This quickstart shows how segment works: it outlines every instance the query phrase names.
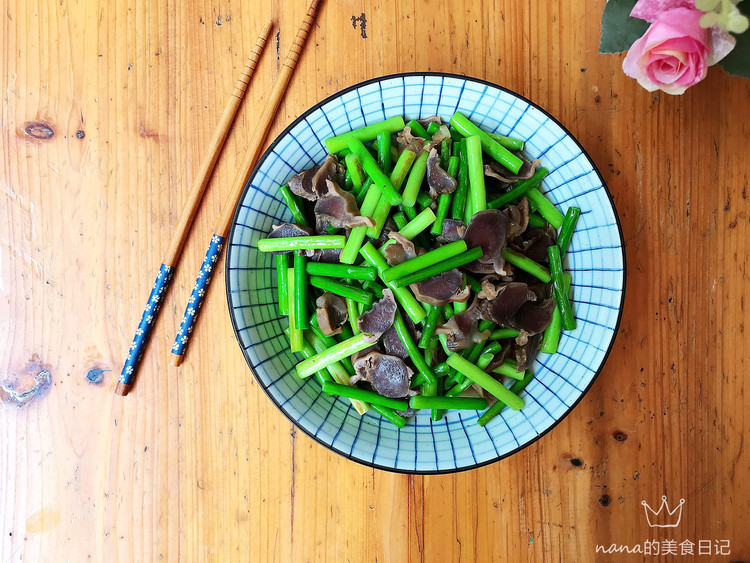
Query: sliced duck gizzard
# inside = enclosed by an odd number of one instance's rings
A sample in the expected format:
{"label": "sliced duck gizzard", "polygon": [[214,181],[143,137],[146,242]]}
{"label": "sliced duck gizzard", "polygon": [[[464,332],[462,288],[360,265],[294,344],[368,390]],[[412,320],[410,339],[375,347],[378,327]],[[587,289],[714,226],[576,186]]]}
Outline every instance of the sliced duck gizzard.
{"label": "sliced duck gizzard", "polygon": [[[496,180],[500,183],[500,187],[506,190],[510,188],[510,183],[507,182],[503,176],[499,174],[491,167],[488,164],[483,166],[484,177],[489,178]],[[488,185],[493,186],[491,183]]]}
{"label": "sliced duck gizzard", "polygon": [[402,263],[409,259],[413,258],[417,256],[416,248],[411,240],[407,239],[397,232],[392,232],[387,236],[391,239],[395,241],[395,243],[391,243],[386,246],[384,252],[384,256],[389,266],[394,266]]}
{"label": "sliced duck gizzard", "polygon": [[536,295],[525,283],[515,282],[500,283],[496,285],[484,280],[482,289],[477,296],[481,298],[481,310],[483,318],[491,321],[501,326],[505,326],[514,316],[524,304],[530,301],[536,301]]}
{"label": "sliced duck gizzard", "polygon": [[357,360],[366,356],[372,352],[381,352],[380,347],[377,342],[364,349],[354,353],[349,357],[353,365]]}
{"label": "sliced duck gizzard", "polygon": [[329,336],[342,333],[342,324],[347,320],[348,313],[346,304],[342,298],[336,295],[327,292],[316,299],[316,319],[319,327],[324,334]]}
{"label": "sliced duck gizzard", "polygon": [[355,198],[352,194],[342,189],[336,184],[330,180],[326,180],[327,190],[326,194],[317,201],[315,205],[314,211],[316,218],[316,223],[323,220],[333,227],[342,228],[352,228],[360,226],[365,226],[370,227],[374,226],[374,221],[369,217],[365,217],[361,215],[356,203]]}
{"label": "sliced duck gizzard", "polygon": [[414,135],[411,130],[411,127],[407,126],[397,134],[396,143],[400,153],[408,149],[418,155],[422,152],[424,146],[425,140],[421,137]]}
{"label": "sliced duck gizzard", "polygon": [[469,248],[480,247],[484,254],[477,260],[466,265],[467,270],[478,273],[489,273],[493,271],[498,274],[505,275],[504,265],[505,261],[502,256],[502,252],[506,245],[508,228],[508,219],[500,210],[489,209],[476,213],[471,219],[464,235],[464,240]]}
{"label": "sliced duck gizzard", "polygon": [[362,381],[367,381],[377,393],[384,397],[395,398],[407,397],[411,392],[410,388],[411,378],[414,372],[398,357],[382,354],[378,352],[372,352],[367,355],[358,359],[354,363],[356,374],[350,380],[350,385]]}
{"label": "sliced duck gizzard", "polygon": [[514,351],[515,358],[517,363],[517,372],[520,373],[524,372],[530,365],[540,350],[543,337],[542,332],[528,337],[526,343],[520,346],[516,344]]}
{"label": "sliced duck gizzard", "polygon": [[443,121],[441,117],[437,115],[433,115],[425,118],[417,119],[417,122],[421,125],[426,129],[428,128],[431,123],[436,123],[439,125],[443,125]]}
{"label": "sliced duck gizzard", "polygon": [[374,246],[378,248],[382,247],[389,239],[389,234],[392,232],[397,232],[398,228],[392,218],[388,217],[385,222],[381,231],[377,239],[372,240]]}
{"label": "sliced duck gizzard", "polygon": [[512,319],[505,323],[510,327],[526,332],[531,336],[541,333],[549,326],[556,304],[553,299],[545,299],[544,301],[536,303],[535,299],[526,301],[515,313]]}
{"label": "sliced duck gizzard", "polygon": [[456,268],[450,270],[424,280],[410,286],[416,298],[421,302],[436,306],[441,306],[451,302],[463,302],[467,301],[470,295],[470,288],[467,286],[462,289],[463,281],[463,274]]}
{"label": "sliced duck gizzard", "polygon": [[328,155],[326,159],[322,164],[303,171],[291,177],[288,182],[288,186],[294,194],[307,200],[315,201],[326,194],[328,188],[325,180],[331,180],[339,184],[343,182],[344,176],[343,169],[337,158],[332,155]]}
{"label": "sliced duck gizzard", "polygon": [[503,212],[506,216],[508,220],[508,228],[507,239],[510,240],[514,239],[522,234],[528,228],[529,210],[529,203],[527,198],[523,197],[517,205],[509,205]]}
{"label": "sliced duck gizzard", "polygon": [[451,352],[468,348],[474,344],[485,340],[489,337],[490,331],[478,331],[478,321],[480,317],[479,300],[475,299],[469,308],[459,313],[454,315],[444,324],[435,329],[435,334],[445,334],[447,337],[447,344],[448,348]]}
{"label": "sliced duck gizzard", "polygon": [[392,327],[385,331],[381,338],[381,343],[383,348],[386,353],[400,358],[404,360],[410,357],[395,329]]}
{"label": "sliced duck gizzard", "polygon": [[544,228],[529,227],[523,234],[522,253],[529,258],[539,263],[546,263],[549,261],[548,252],[548,248],[557,242],[557,231],[550,225]]}
{"label": "sliced duck gizzard", "polygon": [[312,261],[324,263],[339,263],[341,249],[314,249],[310,250],[308,249],[305,253]]}
{"label": "sliced duck gizzard", "polygon": [[291,177],[288,182],[288,187],[294,194],[307,200],[313,201],[319,198],[313,187],[313,179],[320,166],[314,166]]}
{"label": "sliced duck gizzard", "polygon": [[363,333],[368,336],[367,341],[376,342],[393,324],[397,308],[394,296],[391,290],[387,288],[383,290],[383,298],[375,302],[372,306],[370,310],[364,313],[357,318],[357,328]]}
{"label": "sliced duck gizzard", "polygon": [[446,172],[440,165],[440,159],[437,151],[434,147],[430,152],[426,162],[427,168],[426,172],[428,184],[430,190],[429,195],[434,199],[439,195],[451,193],[455,191],[457,187],[457,183],[455,179]]}
{"label": "sliced duck gizzard", "polygon": [[531,160],[527,159],[521,151],[510,151],[523,161],[523,163],[517,174],[514,174],[498,163],[494,161],[490,161],[489,165],[485,165],[485,174],[502,182],[510,184],[520,180],[528,179],[532,177],[541,161],[539,159]]}
{"label": "sliced duck gizzard", "polygon": [[426,142],[423,149],[429,152],[437,147],[445,140],[451,138],[450,132],[446,124],[440,126],[439,130],[432,135],[430,140]]}
{"label": "sliced duck gizzard", "polygon": [[443,222],[441,234],[437,238],[436,240],[441,243],[448,243],[457,241],[463,239],[466,229],[466,225],[463,221],[447,218]]}
{"label": "sliced duck gizzard", "polygon": [[313,188],[314,192],[320,197],[324,197],[328,190],[327,180],[329,180],[338,185],[344,184],[345,176],[345,169],[339,162],[336,156],[329,154],[319,168],[312,180]]}

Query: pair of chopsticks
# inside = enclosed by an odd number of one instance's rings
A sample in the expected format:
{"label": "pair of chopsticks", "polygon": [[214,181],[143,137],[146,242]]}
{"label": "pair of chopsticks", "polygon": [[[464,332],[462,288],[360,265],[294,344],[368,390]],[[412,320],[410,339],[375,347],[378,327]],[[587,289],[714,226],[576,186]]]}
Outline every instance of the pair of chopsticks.
{"label": "pair of chopsticks", "polygon": [[[235,87],[214,133],[208,152],[189,191],[188,200],[182,212],[171,242],[154,284],[114,393],[124,396],[130,391],[164,297],[173,277],[174,270],[207,184],[261,53],[273,26],[269,19],[265,25]],[[218,259],[230,227],[234,211],[251,171],[259,156],[265,140],[314,21],[320,0],[312,0],[305,17],[270,93],[235,179],[211,240],[190,298],[172,349],[172,365],[179,366],[182,362],[199,310],[205,298],[213,267]]]}

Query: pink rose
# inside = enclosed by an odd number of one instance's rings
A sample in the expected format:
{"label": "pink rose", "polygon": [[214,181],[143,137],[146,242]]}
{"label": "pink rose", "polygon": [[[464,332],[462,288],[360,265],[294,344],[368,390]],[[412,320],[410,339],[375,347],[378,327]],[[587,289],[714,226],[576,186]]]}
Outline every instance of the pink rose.
{"label": "pink rose", "polygon": [[636,79],[640,85],[649,91],[660,90],[670,94],[681,94],[689,87],[699,82],[706,76],[710,51],[708,46],[709,38],[708,30],[700,28],[699,21],[703,13],[693,8],[678,7],[658,12],[657,18],[640,39],[634,41],[623,62],[623,71],[629,76]]}

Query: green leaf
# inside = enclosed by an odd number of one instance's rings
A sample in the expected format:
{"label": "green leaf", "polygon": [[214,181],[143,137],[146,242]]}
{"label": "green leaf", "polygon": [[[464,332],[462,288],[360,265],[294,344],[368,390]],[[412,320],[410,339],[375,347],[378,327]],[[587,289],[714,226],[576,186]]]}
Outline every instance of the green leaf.
{"label": "green leaf", "polygon": [[634,42],[642,36],[649,27],[649,23],[639,19],[630,17],[629,15],[637,0],[609,0],[606,4],[602,15],[601,26],[601,35],[599,53],[619,53],[628,50]]}
{"label": "green leaf", "polygon": [[750,78],[750,32],[741,35],[735,36],[736,40],[736,45],[732,51],[723,59],[718,63],[725,71],[734,76],[738,76],[746,78]]}

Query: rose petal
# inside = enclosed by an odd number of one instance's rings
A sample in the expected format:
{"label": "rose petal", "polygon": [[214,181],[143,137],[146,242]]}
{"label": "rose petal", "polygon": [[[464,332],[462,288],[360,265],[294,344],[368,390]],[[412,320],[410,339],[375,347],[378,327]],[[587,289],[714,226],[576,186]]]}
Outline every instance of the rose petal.
{"label": "rose petal", "polygon": [[677,66],[686,64],[688,60],[688,53],[666,49],[663,51],[656,49],[651,51],[649,58],[650,64],[658,63],[663,61],[672,63],[670,65],[676,68]]}
{"label": "rose petal", "polygon": [[664,84],[659,86],[659,89],[664,92],[671,95],[681,95],[687,90],[688,86],[683,86],[675,84]]}
{"label": "rose petal", "polygon": [[698,82],[704,78],[707,72],[707,67],[697,55],[692,55],[691,60],[686,67],[684,72],[675,82],[680,85],[689,86]]}
{"label": "rose petal", "polygon": [[650,79],[657,84],[673,84],[685,71],[685,67],[680,64],[677,68],[663,64],[656,64],[654,65],[649,65],[647,71]]}
{"label": "rose petal", "polygon": [[646,39],[645,35],[635,41],[627,52],[623,62],[623,70],[626,75],[632,78],[638,78],[645,68],[647,62],[648,56],[645,52]]}
{"label": "rose petal", "polygon": [[684,51],[677,51],[670,49],[665,49],[664,51],[656,50],[652,51],[651,61],[658,60],[669,61],[674,68],[684,65],[688,62],[688,53]]}
{"label": "rose petal", "polygon": [[699,53],[704,54],[708,51],[706,45],[691,37],[680,37],[677,38],[666,40],[651,49],[652,52],[659,53],[667,53],[671,54],[680,53]]}
{"label": "rose petal", "polygon": [[691,10],[683,8],[677,8],[664,13],[663,18],[652,24],[643,36],[646,40],[645,49],[649,50],[666,41],[674,41],[684,39],[691,38],[700,43],[703,47],[707,49],[708,31],[699,27],[700,12],[696,10]]}
{"label": "rose petal", "polygon": [[660,85],[654,82],[645,74],[636,77],[638,84],[642,87],[648,91],[651,92],[661,89]]}
{"label": "rose petal", "polygon": [[649,22],[653,22],[657,20],[662,12],[675,8],[681,7],[688,8],[695,8],[695,0],[638,0],[630,13],[630,17],[641,19]]}
{"label": "rose petal", "polygon": [[722,30],[718,26],[714,26],[709,29],[708,38],[708,55],[706,63],[709,66],[716,64],[732,51],[736,44],[736,39],[728,33]]}
{"label": "rose petal", "polygon": [[636,44],[644,38],[638,39],[627,53],[623,63],[623,70],[626,75],[637,80],[640,86],[650,92],[656,91],[660,87],[648,78],[645,71],[648,56],[642,54],[642,50]]}

